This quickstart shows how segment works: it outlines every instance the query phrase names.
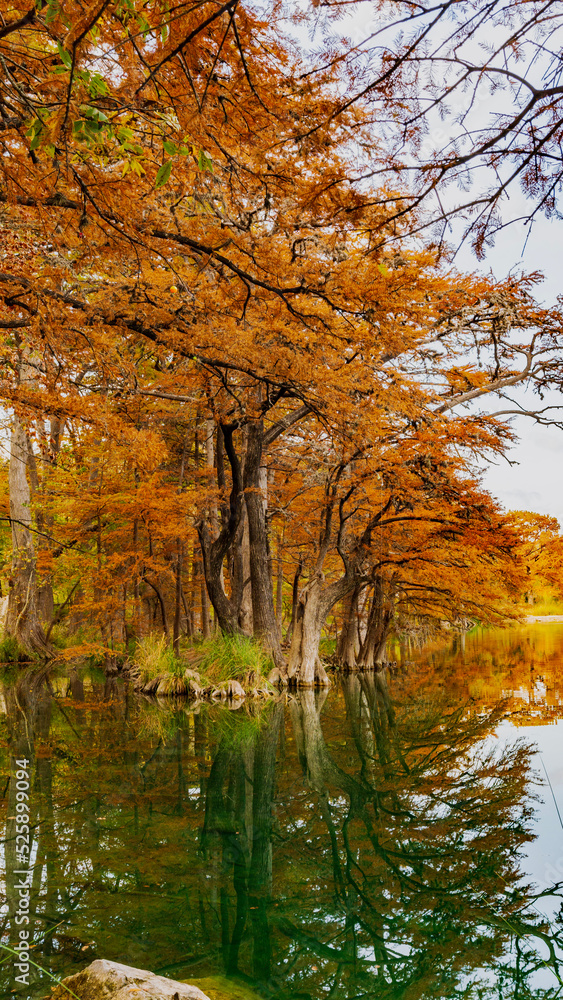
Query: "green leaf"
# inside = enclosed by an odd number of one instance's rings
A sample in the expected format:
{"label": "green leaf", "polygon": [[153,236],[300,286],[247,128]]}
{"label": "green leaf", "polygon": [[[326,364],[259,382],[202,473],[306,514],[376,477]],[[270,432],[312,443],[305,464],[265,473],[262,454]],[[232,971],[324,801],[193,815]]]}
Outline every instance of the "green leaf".
{"label": "green leaf", "polygon": [[30,150],[33,151],[38,148],[43,130],[43,122],[39,119],[35,119],[25,133],[31,138],[30,146]]}
{"label": "green leaf", "polygon": [[72,58],[70,54],[63,47],[60,42],[57,42],[59,56],[66,69],[70,70],[72,67]]}
{"label": "green leaf", "polygon": [[177,147],[175,143],[167,140],[163,142],[163,147],[166,152],[170,155],[175,155],[177,152]]}
{"label": "green leaf", "polygon": [[151,31],[151,27],[149,22],[143,14],[137,16],[137,22],[138,24],[144,39],[145,39],[150,32]]}
{"label": "green leaf", "polygon": [[[46,13],[44,14],[45,24],[51,24],[56,19],[60,12],[60,6],[58,0],[48,0],[48,5]],[[39,7],[39,3],[36,2],[36,6]]]}
{"label": "green leaf", "polygon": [[172,163],[169,159],[160,167],[156,176],[155,183],[155,188],[159,188],[165,185],[168,181],[170,177],[172,168]]}
{"label": "green leaf", "polygon": [[81,105],[80,110],[83,115],[88,118],[98,122],[108,122],[109,120],[107,116],[101,111],[97,108],[91,106],[85,105]]}
{"label": "green leaf", "polygon": [[91,97],[95,98],[101,96],[106,96],[109,92],[108,86],[104,78],[99,73],[93,73],[88,88]]}
{"label": "green leaf", "polygon": [[198,167],[200,171],[208,170],[213,173],[213,164],[211,158],[208,157],[203,150],[199,150],[198,157]]}

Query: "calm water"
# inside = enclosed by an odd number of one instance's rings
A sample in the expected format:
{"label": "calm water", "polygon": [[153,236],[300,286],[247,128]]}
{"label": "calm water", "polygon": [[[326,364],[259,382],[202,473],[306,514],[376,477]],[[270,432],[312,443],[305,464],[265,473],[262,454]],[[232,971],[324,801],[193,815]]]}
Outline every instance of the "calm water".
{"label": "calm water", "polygon": [[[31,906],[35,962],[58,977],[70,974],[101,956],[200,984],[212,997],[316,998],[490,998],[563,997],[563,928],[558,881],[563,875],[563,759],[563,625],[536,626],[499,633],[476,633],[442,648],[397,650],[403,665],[389,678],[367,676],[344,679],[327,694],[285,697],[262,710],[162,704],[136,697],[120,682],[104,682],[103,677],[4,675],[0,741],[3,840],[1,860],[7,891],[0,917],[3,943],[13,945],[16,882],[14,760],[24,754],[32,759],[33,879]],[[30,988],[15,986],[12,956],[0,955],[0,996],[44,997],[52,982],[39,972]]]}

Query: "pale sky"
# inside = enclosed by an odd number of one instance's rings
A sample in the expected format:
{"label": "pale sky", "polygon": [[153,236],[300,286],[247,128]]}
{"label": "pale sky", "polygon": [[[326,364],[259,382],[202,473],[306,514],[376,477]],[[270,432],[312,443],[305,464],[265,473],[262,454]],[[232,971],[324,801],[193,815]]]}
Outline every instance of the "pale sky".
{"label": "pale sky", "polygon": [[[557,516],[563,530],[563,463],[560,458],[563,448],[563,431],[539,426],[527,418],[520,418],[513,426],[520,436],[520,443],[511,449],[508,457],[519,464],[511,466],[505,461],[489,466],[486,472],[484,485],[508,509],[530,510]],[[560,273],[563,260],[563,221],[549,220],[539,216],[530,233],[522,224],[512,224],[498,236],[494,247],[490,249],[484,262],[478,263],[468,244],[459,251],[455,261],[456,266],[465,271],[492,271],[497,279],[503,279],[510,271],[544,272],[545,282],[536,288],[535,297],[546,305],[554,305],[558,295],[563,294],[563,277]],[[379,8],[365,1],[334,26],[335,34],[344,33],[358,45],[376,28],[381,27]],[[504,204],[505,218],[525,216],[534,208],[532,202],[525,199],[519,188],[514,186]],[[483,124],[495,110],[488,91],[475,97],[474,105],[475,125]],[[448,125],[437,115],[429,121],[428,143],[437,148],[447,139]],[[450,112],[465,104],[466,99],[461,92],[450,99]],[[563,395],[553,393],[542,405],[563,402]],[[453,201],[468,194],[452,191],[446,193],[446,201]],[[499,111],[506,97],[503,91],[498,91]],[[304,39],[303,31],[292,26],[302,43]],[[537,400],[531,393],[524,398],[520,392],[519,399]],[[477,185],[484,183],[481,175],[476,180]]]}
{"label": "pale sky", "polygon": [[[520,443],[511,449],[508,457],[519,464],[510,466],[504,461],[488,467],[485,478],[485,487],[497,497],[507,509],[524,509],[557,516],[563,529],[563,431],[537,425],[528,418],[519,418],[514,426],[520,436]],[[484,262],[479,265],[468,246],[459,252],[455,264],[463,270],[492,270],[496,278],[502,279],[512,270],[519,272],[543,271],[546,280],[536,289],[535,296],[546,305],[552,305],[563,291],[561,264],[563,260],[563,221],[539,219],[535,224],[525,247],[526,233],[523,226],[515,223],[502,232]],[[553,392],[549,399],[539,405],[563,403],[563,396]],[[515,212],[515,201],[521,200],[522,207],[525,211],[524,199],[515,192],[510,209]],[[519,397],[520,401],[527,400],[533,405],[538,398],[528,393]]]}

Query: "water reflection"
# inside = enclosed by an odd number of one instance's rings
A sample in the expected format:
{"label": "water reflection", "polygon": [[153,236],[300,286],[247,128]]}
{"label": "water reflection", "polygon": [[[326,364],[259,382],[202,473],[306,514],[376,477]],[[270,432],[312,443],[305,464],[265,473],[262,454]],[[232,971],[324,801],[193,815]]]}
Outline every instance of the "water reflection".
{"label": "water reflection", "polygon": [[[563,992],[560,967],[561,916],[548,923],[521,870],[522,852],[533,837],[534,790],[530,749],[521,741],[501,742],[492,736],[507,706],[462,705],[451,681],[456,671],[449,660],[447,685],[425,663],[388,680],[382,675],[350,676],[330,692],[282,699],[262,710],[160,705],[136,698],[113,678],[111,691],[76,674],[63,681],[29,673],[4,686],[5,708],[1,769],[4,802],[7,902],[2,914],[2,941],[14,943],[15,872],[13,759],[23,754],[32,759],[33,863],[32,913],[36,962],[63,976],[97,957],[107,957],[204,984],[211,993],[223,974],[245,986],[246,993],[291,1000],[308,997],[355,998],[554,997]],[[1,996],[14,987],[10,957],[0,967]],[[28,995],[45,996],[50,983],[40,976]]]}
{"label": "water reflection", "polygon": [[536,623],[503,630],[476,629],[467,635],[453,634],[449,642],[442,640],[420,646],[413,642],[395,648],[393,655],[400,663],[408,663],[430,677],[438,673],[441,680],[463,703],[469,699],[482,705],[491,706],[501,699],[507,699],[510,703],[508,707],[515,725],[544,724],[563,717],[563,623]]}

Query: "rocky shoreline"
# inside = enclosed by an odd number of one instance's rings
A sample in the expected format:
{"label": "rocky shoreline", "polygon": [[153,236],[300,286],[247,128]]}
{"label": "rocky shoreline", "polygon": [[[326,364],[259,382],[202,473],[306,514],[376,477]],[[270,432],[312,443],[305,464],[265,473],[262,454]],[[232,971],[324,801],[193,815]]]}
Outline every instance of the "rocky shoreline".
{"label": "rocky shoreline", "polygon": [[266,700],[275,696],[278,692],[276,688],[253,670],[249,671],[242,683],[236,679],[230,679],[216,683],[208,683],[196,669],[186,668],[181,674],[163,672],[144,680],[138,667],[132,665],[125,670],[137,693],[161,697],[186,697],[192,700],[214,702],[220,701],[241,702],[248,698],[262,700]]}
{"label": "rocky shoreline", "polygon": [[[130,679],[137,693],[155,697],[181,697],[197,702],[215,703],[220,701],[232,704],[241,704],[245,699],[263,701],[274,698],[283,690],[303,689],[303,685],[294,685],[280,682],[278,672],[274,670],[267,680],[251,670],[242,681],[231,679],[215,683],[207,683],[196,670],[188,668],[180,674],[168,672],[160,673],[144,681],[138,668],[133,665],[125,668],[124,674]],[[342,674],[355,673],[359,674],[380,672],[385,669],[394,667],[395,663],[386,663],[353,671],[342,668]],[[327,676],[327,684],[315,684],[315,689],[327,689],[332,685]]]}

